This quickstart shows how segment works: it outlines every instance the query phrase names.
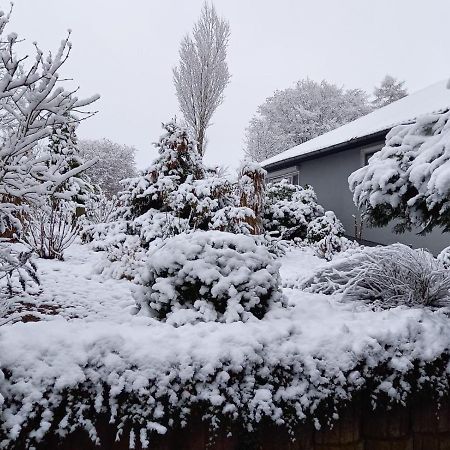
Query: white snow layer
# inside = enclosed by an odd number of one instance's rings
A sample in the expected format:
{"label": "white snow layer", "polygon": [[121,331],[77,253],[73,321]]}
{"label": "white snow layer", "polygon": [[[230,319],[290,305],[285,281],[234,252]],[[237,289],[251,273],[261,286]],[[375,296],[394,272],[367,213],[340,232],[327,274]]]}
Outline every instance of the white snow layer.
{"label": "white snow layer", "polygon": [[[32,438],[40,440],[55,419],[56,428],[62,436],[70,430],[71,425],[85,427],[96,440],[95,425],[86,419],[101,411],[109,404],[109,412],[116,423],[131,421],[145,445],[148,431],[162,433],[175,422],[186,419],[191,409],[202,405],[210,414],[213,422],[223,415],[239,420],[250,428],[265,416],[282,425],[312,417],[318,405],[325,400],[335,403],[351,398],[354,391],[366,387],[368,378],[375,398],[382,394],[401,402],[411,391],[428,382],[441,390],[448,389],[448,367],[430,377],[425,375],[425,365],[446,353],[450,345],[449,319],[443,311],[402,307],[376,312],[360,302],[343,303],[339,297],[307,293],[294,289],[283,289],[291,305],[287,308],[275,308],[262,319],[231,323],[201,323],[177,327],[145,317],[129,314],[133,304],[128,281],[106,280],[90,272],[100,256],[75,244],[67,253],[67,261],[40,261],[42,282],[49,293],[38,302],[59,305],[60,315],[41,314],[41,322],[9,322],[0,327],[0,366],[7,376],[0,383],[0,393],[6,400],[0,407],[4,437],[0,448],[6,448],[19,434],[22,427],[32,424]],[[281,274],[291,281],[309,274],[320,261],[309,252],[298,249],[283,258]],[[423,378],[411,380],[410,371],[422,363]],[[63,400],[67,400],[64,418],[53,414]],[[375,368],[384,365],[387,370],[375,376]],[[69,398],[67,392],[83,394]]]}
{"label": "white snow layer", "polygon": [[307,154],[355,139],[373,134],[380,131],[388,130],[397,125],[410,123],[422,115],[444,111],[450,108],[450,91],[447,87],[447,80],[443,80],[407,96],[382,108],[377,109],[370,113],[340,127],[276,155],[261,162],[262,167],[287,159]]}

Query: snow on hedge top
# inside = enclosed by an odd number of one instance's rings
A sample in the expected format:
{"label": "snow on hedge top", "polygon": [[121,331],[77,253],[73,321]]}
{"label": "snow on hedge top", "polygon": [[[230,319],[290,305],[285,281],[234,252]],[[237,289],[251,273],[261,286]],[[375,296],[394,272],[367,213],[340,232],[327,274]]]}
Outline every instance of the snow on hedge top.
{"label": "snow on hedge top", "polygon": [[336,145],[392,128],[397,125],[410,123],[420,116],[425,114],[441,112],[450,108],[450,91],[447,87],[447,80],[443,80],[388,105],[324,134],[267,159],[261,162],[262,167],[291,158],[304,155]]}

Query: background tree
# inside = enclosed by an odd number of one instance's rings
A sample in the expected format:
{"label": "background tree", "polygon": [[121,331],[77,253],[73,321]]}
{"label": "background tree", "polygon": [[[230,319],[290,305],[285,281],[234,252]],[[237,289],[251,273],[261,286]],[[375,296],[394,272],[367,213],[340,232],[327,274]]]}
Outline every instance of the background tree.
{"label": "background tree", "polygon": [[281,91],[277,91],[262,104],[258,109],[257,115],[252,118],[246,132],[246,155],[254,160],[259,161],[277,154],[327,132],[370,112],[372,108],[369,103],[367,94],[363,91],[358,89],[347,90],[325,81],[318,83],[309,79],[298,81],[295,86]]}
{"label": "background tree", "polygon": [[404,97],[408,95],[407,89],[404,87],[405,81],[399,81],[395,78],[390,75],[386,75],[382,81],[379,87],[375,87],[373,94],[375,98],[372,102],[375,108],[379,108],[387,105]]}
{"label": "background tree", "polygon": [[89,168],[86,173],[93,182],[100,187],[102,191],[108,198],[112,198],[113,196],[118,194],[122,189],[119,181],[136,176],[136,170],[135,159],[136,149],[133,147],[113,142],[106,138],[99,140],[80,140],[78,146],[79,152],[82,158],[87,159],[97,159],[97,163]]}
{"label": "background tree", "polygon": [[180,108],[188,125],[192,130],[197,143],[198,152],[202,157],[205,152],[205,138],[206,130],[216,109],[223,102],[223,92],[230,79],[226,58],[230,32],[229,24],[226,20],[219,18],[213,5],[205,3],[203,7],[199,21],[194,25],[192,36],[188,35],[182,41],[179,53],[180,59],[179,66],[173,69],[173,79]]}

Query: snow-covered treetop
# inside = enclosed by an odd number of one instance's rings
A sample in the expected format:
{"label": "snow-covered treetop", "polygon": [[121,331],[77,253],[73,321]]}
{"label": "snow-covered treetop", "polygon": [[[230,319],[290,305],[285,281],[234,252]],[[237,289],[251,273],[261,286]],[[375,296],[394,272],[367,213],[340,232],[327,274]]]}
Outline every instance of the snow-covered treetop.
{"label": "snow-covered treetop", "polygon": [[408,90],[404,87],[405,81],[397,81],[397,79],[390,75],[386,75],[382,81],[379,87],[375,87],[373,94],[375,99],[371,103],[377,108],[385,106],[402,98],[408,95]]}
{"label": "snow-covered treetop", "polygon": [[80,154],[84,159],[89,159],[98,158],[97,163],[88,169],[86,173],[101,190],[106,195],[110,198],[118,194],[121,190],[120,180],[131,178],[136,176],[135,157],[136,149],[130,146],[117,143],[105,138],[97,140],[80,140],[78,146]]}
{"label": "snow-covered treetop", "polygon": [[247,129],[246,139],[247,143],[246,154],[253,160],[260,161],[270,157],[325,133],[370,112],[372,108],[364,91],[357,89],[346,90],[334,84],[323,81],[319,83],[309,79],[298,81],[294,87],[276,92],[258,107],[257,115],[252,118]]}

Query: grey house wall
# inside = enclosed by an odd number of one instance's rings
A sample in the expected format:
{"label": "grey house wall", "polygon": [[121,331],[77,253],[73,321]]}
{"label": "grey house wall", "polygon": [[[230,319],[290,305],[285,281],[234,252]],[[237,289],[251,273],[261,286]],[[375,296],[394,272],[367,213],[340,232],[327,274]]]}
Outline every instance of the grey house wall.
{"label": "grey house wall", "polygon": [[[274,177],[297,170],[299,174],[299,184],[303,185],[308,184],[312,185],[317,195],[319,203],[323,205],[325,209],[334,211],[343,224],[349,236],[354,236],[354,215],[359,218],[359,213],[353,202],[352,195],[348,186],[348,178],[351,173],[364,165],[364,153],[380,150],[384,142],[378,144],[364,147],[355,148],[317,157],[299,162],[290,169],[285,169],[281,171],[269,171],[268,178]],[[420,236],[413,232],[407,232],[403,234],[396,234],[392,232],[392,225],[380,228],[370,228],[366,226],[363,229],[362,238],[371,241],[382,244],[388,244],[399,242],[418,248],[427,248],[435,254],[439,253],[442,249],[450,245],[450,233],[442,233],[438,228],[425,236]]]}

